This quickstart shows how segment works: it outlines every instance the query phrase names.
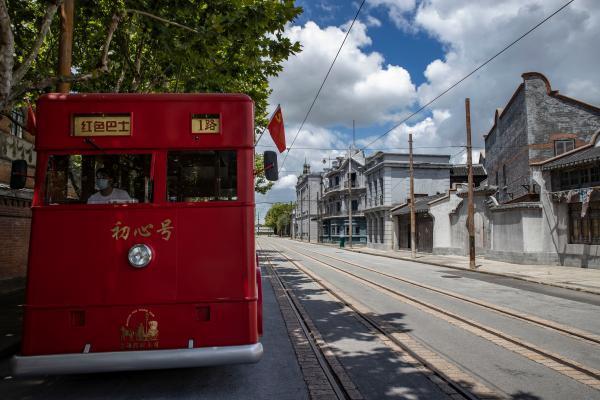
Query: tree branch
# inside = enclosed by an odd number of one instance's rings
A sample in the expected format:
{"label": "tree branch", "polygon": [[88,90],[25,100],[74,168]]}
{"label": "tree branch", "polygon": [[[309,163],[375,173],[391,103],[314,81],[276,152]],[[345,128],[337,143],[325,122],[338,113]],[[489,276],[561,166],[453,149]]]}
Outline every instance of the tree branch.
{"label": "tree branch", "polygon": [[35,84],[31,83],[16,90],[11,94],[10,99],[15,99],[32,90],[41,90],[55,85],[60,82],[64,82],[73,83],[87,81],[98,77],[109,71],[108,64],[108,55],[112,39],[117,28],[121,20],[125,15],[125,12],[120,12],[113,15],[111,23],[107,32],[107,36],[104,44],[99,67],[85,74],[81,74],[72,76],[57,76],[44,79]]}
{"label": "tree branch", "polygon": [[168,20],[150,13],[138,10],[132,9],[126,9],[125,11],[128,13],[134,13],[142,15],[162,22],[171,25],[190,31],[195,33],[199,33],[198,31],[192,28],[180,24],[173,21]]}
{"label": "tree branch", "polygon": [[50,29],[53,18],[56,13],[58,8],[63,0],[59,0],[53,3],[48,3],[41,27],[30,53],[27,57],[14,73],[13,76],[13,85],[18,85],[29,69],[33,61],[37,56],[42,45]]}

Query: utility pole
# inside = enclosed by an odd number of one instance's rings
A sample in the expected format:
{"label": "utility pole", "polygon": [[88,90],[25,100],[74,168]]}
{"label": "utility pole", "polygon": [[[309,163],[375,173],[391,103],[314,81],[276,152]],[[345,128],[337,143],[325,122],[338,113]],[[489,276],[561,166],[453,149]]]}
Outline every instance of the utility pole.
{"label": "utility pole", "polygon": [[[60,7],[60,35],[59,44],[58,67],[58,77],[71,77],[72,55],[73,29],[74,1],[76,0],[64,0]],[[68,93],[71,86],[69,82],[59,82],[57,86],[57,91],[60,93]]]}
{"label": "utility pole", "polygon": [[310,180],[308,176],[307,178],[308,192],[308,241],[310,244],[311,240],[311,206],[312,200],[311,202],[310,184]]}
{"label": "utility pole", "polygon": [[409,134],[409,154],[410,176],[410,221],[411,243],[411,257],[416,259],[416,222],[415,209],[414,186],[414,172],[413,165],[412,134]]}
{"label": "utility pole", "polygon": [[467,142],[467,155],[468,177],[468,212],[467,223],[469,238],[469,265],[470,269],[476,269],[475,260],[475,247],[474,224],[474,219],[473,182],[472,159],[471,131],[470,112],[470,98],[465,98],[466,120]]}
{"label": "utility pole", "polygon": [[320,190],[317,193],[317,241],[318,243],[322,241],[322,234],[321,213],[321,206],[319,198]]}
{"label": "utility pole", "polygon": [[[351,178],[352,162],[351,164],[352,157],[350,148],[349,147],[348,158],[348,176],[347,180],[348,186],[348,206],[349,228],[349,247],[352,248],[352,209],[351,182]],[[354,127],[354,120],[353,125]]]}

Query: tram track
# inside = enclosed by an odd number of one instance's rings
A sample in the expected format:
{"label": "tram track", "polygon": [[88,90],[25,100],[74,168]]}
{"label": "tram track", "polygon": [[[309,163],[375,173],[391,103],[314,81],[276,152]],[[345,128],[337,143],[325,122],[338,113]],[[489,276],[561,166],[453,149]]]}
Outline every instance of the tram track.
{"label": "tram track", "polygon": [[[351,310],[356,318],[407,363],[416,368],[435,384],[451,398],[456,399],[460,398],[472,400],[479,399],[499,400],[507,397],[498,390],[491,388],[484,383],[440,357],[405,333],[399,332],[386,322],[380,319],[371,311],[350,296],[326,281],[316,274],[290,258],[277,247],[272,246],[271,250],[276,252],[336,299]],[[272,274],[276,275],[278,280],[285,288],[285,284],[269,260],[269,266]],[[293,291],[287,288],[288,293]]]}
{"label": "tram track", "polygon": [[[581,383],[596,389],[600,389],[600,371],[564,357],[550,352],[532,344],[495,329],[456,314],[441,307],[402,293],[385,285],[378,283],[312,256],[306,254],[289,247],[279,244],[281,248],[308,258],[320,264],[337,271],[365,285],[394,298],[404,303],[415,307],[430,314],[506,349],[573,379]],[[313,253],[322,257],[335,258],[321,253]],[[350,264],[354,263],[339,259],[340,261]],[[394,277],[390,275],[381,273],[389,278]]]}
{"label": "tram track", "polygon": [[[309,390],[311,397],[316,399],[328,395],[327,391],[330,389],[338,400],[363,400],[362,396],[356,387],[348,377],[333,354],[328,348],[312,321],[301,305],[299,301],[285,282],[275,270],[270,256],[264,254],[263,258],[269,272],[268,276],[277,295],[279,301],[283,297],[290,307],[301,328],[303,335],[306,339],[329,385],[323,385],[320,381],[311,382],[315,377],[307,379]],[[311,365],[304,365],[303,369],[310,369]],[[265,250],[257,243],[259,251]],[[298,338],[296,333],[296,342]],[[301,363],[305,360],[299,360]]]}
{"label": "tram track", "polygon": [[574,328],[552,321],[511,309],[507,307],[500,306],[444,289],[438,288],[395,275],[387,273],[337,257],[318,252],[305,250],[303,254],[309,257],[306,252],[341,262],[403,283],[423,289],[471,304],[478,306],[484,309],[506,317],[508,317],[538,326],[593,345],[600,345],[600,336],[586,331]]}

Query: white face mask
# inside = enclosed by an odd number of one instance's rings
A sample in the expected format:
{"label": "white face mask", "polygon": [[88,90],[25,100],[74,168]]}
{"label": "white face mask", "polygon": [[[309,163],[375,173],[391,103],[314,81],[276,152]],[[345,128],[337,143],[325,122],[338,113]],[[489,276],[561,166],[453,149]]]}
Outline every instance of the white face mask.
{"label": "white face mask", "polygon": [[99,190],[103,190],[108,188],[109,186],[109,180],[105,178],[99,178],[97,179],[96,180],[96,186]]}

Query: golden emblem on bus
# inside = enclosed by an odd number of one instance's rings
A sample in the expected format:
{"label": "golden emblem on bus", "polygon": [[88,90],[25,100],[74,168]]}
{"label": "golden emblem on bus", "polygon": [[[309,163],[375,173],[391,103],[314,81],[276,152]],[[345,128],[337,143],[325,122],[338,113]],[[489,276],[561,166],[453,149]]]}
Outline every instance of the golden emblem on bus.
{"label": "golden emblem on bus", "polygon": [[131,114],[95,114],[77,115],[77,114],[73,116],[73,126],[72,128],[73,136],[131,136]]}
{"label": "golden emblem on bus", "polygon": [[191,134],[220,134],[220,114],[192,114],[192,125]]}
{"label": "golden emblem on bus", "polygon": [[134,237],[140,236],[146,238],[152,236],[153,232],[159,234],[163,240],[168,241],[172,235],[174,227],[171,220],[167,218],[161,222],[160,227],[156,226],[156,229],[153,223],[147,224],[132,228],[131,226],[125,225],[120,221],[117,221],[114,226],[110,230],[112,234],[112,238],[116,240],[127,240],[130,236],[132,232]]}
{"label": "golden emblem on bus", "polygon": [[147,309],[142,308],[132,311],[127,317],[125,325],[122,325],[120,329],[121,337],[121,349],[126,350],[135,350],[154,349],[159,347],[159,337],[158,322],[154,313]]}

